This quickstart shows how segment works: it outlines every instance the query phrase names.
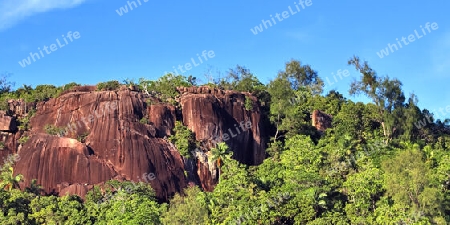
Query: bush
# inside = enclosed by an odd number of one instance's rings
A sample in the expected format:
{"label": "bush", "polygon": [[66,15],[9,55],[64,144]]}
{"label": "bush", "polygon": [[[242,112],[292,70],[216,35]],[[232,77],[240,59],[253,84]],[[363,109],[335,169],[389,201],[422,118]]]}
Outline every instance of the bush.
{"label": "bush", "polygon": [[61,88],[62,91],[65,91],[70,90],[75,87],[81,86],[80,84],[73,82],[71,82],[71,83],[63,85]]}
{"label": "bush", "polygon": [[6,99],[1,99],[0,102],[0,110],[9,111],[9,107],[8,100]]}
{"label": "bush", "polygon": [[175,126],[173,130],[176,133],[168,138],[176,147],[181,155],[186,158],[190,158],[191,156],[189,152],[195,148],[195,138],[194,133],[185,126],[180,121],[176,121]]}
{"label": "bush", "polygon": [[141,120],[140,118],[140,123],[143,124],[148,124],[149,120],[145,117],[144,116]]}
{"label": "bush", "polygon": [[82,134],[77,136],[77,140],[82,143],[85,143],[86,139],[89,134],[89,132],[86,132]]}
{"label": "bush", "polygon": [[61,136],[65,135],[65,128],[63,127],[59,127],[52,125],[48,124],[44,127],[44,131],[45,130],[47,134],[52,135],[56,135]]}
{"label": "bush", "polygon": [[249,111],[253,109],[253,101],[247,96],[245,96],[245,106],[244,106],[247,111]]}
{"label": "bush", "polygon": [[26,131],[31,129],[30,124],[29,124],[31,119],[34,115],[37,112],[35,111],[37,110],[33,109],[29,111],[25,117],[18,119],[19,123],[18,129],[22,131]]}
{"label": "bush", "polygon": [[169,73],[161,77],[156,81],[148,81],[142,80],[140,86],[141,84],[143,90],[153,91],[157,92],[160,96],[162,100],[167,102],[167,99],[175,99],[179,94],[176,88],[179,87],[189,87],[193,85],[188,81],[186,77],[179,75],[176,76]]}
{"label": "bush", "polygon": [[120,84],[119,81],[114,80],[112,81],[102,82],[98,84],[97,85],[97,90],[100,91],[109,91],[118,90],[120,88]]}
{"label": "bush", "polygon": [[19,144],[24,144],[29,140],[29,136],[22,136],[18,141]]}
{"label": "bush", "polygon": [[147,101],[147,105],[153,105],[157,104],[157,101],[154,100],[150,98],[148,99],[147,99],[146,103]]}
{"label": "bush", "polygon": [[62,91],[62,89],[57,87],[53,85],[37,85],[33,93],[34,99],[36,101],[46,101],[50,99],[51,98],[57,98]]}

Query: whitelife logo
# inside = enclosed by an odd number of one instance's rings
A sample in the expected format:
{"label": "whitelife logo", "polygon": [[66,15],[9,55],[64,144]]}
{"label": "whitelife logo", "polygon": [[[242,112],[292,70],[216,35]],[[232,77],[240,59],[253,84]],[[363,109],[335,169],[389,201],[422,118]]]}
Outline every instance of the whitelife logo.
{"label": "whitelife logo", "polygon": [[[46,55],[48,55],[69,44],[68,40],[67,40],[65,35],[62,35],[64,42],[62,44],[58,37],[56,40],[57,46],[56,44],[52,44],[48,47],[49,46],[45,46],[42,48],[44,49],[38,48],[39,53],[37,53],[29,52],[30,56],[29,56],[21,61],[18,62],[21,67],[23,68],[29,65],[31,65],[31,59],[35,62],[41,58],[41,57],[44,58],[45,56],[43,52],[43,50],[48,54]],[[67,37],[70,41],[70,43],[80,38],[81,37],[79,32],[77,31],[72,33],[72,31],[67,32]]]}
{"label": "whitelife logo", "polygon": [[[192,66],[193,64],[194,68],[204,63],[203,62],[203,61],[199,54],[197,54],[197,58],[198,56],[199,63],[196,63],[196,61],[192,56],[191,60],[192,64],[190,62],[186,63],[183,65],[178,65],[178,68],[182,74],[192,69],[193,68]],[[208,61],[208,59],[211,59],[215,57],[215,52],[211,50],[207,52],[208,51],[204,50],[201,55],[205,60],[206,61]],[[176,74],[180,74],[177,69],[173,66],[175,76]],[[166,70],[164,74],[168,74],[168,72]]]}
{"label": "whitelife logo", "polygon": [[[300,0],[297,5],[297,2],[294,2],[296,10],[298,11],[293,10],[291,6],[288,7],[289,11],[284,11],[280,14],[281,13],[276,13],[275,16],[279,22],[280,22],[300,12],[301,11],[300,6],[303,9],[312,5],[312,0],[308,0],[304,1],[305,0]],[[262,23],[258,26],[256,26],[252,29],[250,29],[253,34],[256,35],[263,32],[265,27],[266,30],[276,24],[276,21],[272,14],[271,16],[270,14],[271,20],[262,20]],[[263,27],[264,24],[264,29]]]}
{"label": "whitelife logo", "polygon": [[[125,14],[129,12],[129,10],[131,11],[136,8],[138,8],[138,5],[140,6],[142,5],[141,0],[138,0],[137,0],[138,4],[136,2],[134,1],[127,1],[127,5],[124,6],[117,10],[116,11],[119,16],[123,16]],[[142,0],[145,4],[147,2],[150,0]]]}
{"label": "whitelife logo", "polygon": [[[403,47],[399,39],[397,37],[396,40],[398,45],[389,43],[387,47],[385,49],[381,49],[380,52],[375,53],[381,58],[383,58],[391,53],[394,53],[394,47],[396,52],[397,51],[399,50],[398,46]],[[418,30],[414,30],[414,34],[410,34],[407,38],[402,36],[401,40],[405,46],[406,46],[418,39],[422,38],[422,37],[427,35],[424,28],[420,26],[423,36],[419,34]],[[426,23],[425,27],[428,31],[428,35],[432,30],[436,30],[439,28],[437,23],[435,22],[431,23],[429,22],[427,23]],[[408,39],[408,41],[405,40]],[[390,50],[391,52],[388,51]]]}

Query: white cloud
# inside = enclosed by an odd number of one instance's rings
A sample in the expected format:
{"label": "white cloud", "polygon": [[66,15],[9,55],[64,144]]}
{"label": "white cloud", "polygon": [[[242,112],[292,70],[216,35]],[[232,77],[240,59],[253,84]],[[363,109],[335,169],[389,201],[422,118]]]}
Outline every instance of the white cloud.
{"label": "white cloud", "polygon": [[4,0],[0,2],[0,31],[11,27],[18,23],[22,20],[32,15],[49,11],[56,9],[71,8],[76,6],[86,1],[87,0]]}

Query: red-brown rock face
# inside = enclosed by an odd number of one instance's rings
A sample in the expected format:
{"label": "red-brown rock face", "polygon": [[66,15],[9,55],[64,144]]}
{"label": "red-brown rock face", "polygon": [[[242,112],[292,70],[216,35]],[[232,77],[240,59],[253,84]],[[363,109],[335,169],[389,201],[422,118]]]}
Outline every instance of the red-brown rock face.
{"label": "red-brown rock face", "polygon": [[265,141],[260,138],[264,135],[264,129],[260,123],[261,115],[256,103],[257,99],[252,96],[247,95],[255,103],[253,109],[248,111],[244,108],[244,104],[246,95],[239,92],[229,91],[213,93],[216,91],[201,87],[196,90],[183,89],[180,102],[182,106],[183,118],[183,123],[196,134],[196,139],[210,143],[220,142],[225,141],[230,148],[234,151],[233,157],[242,162],[251,165],[261,164],[265,157]]}
{"label": "red-brown rock face", "polygon": [[[233,91],[228,91],[212,90],[206,87],[193,88],[180,88],[181,95],[180,102],[182,107],[183,119],[183,123],[196,134],[196,139],[209,147],[214,147],[214,143],[225,142],[233,152],[233,158],[243,163],[250,165],[256,165],[262,163],[265,157],[265,141],[260,137],[264,137],[264,128],[261,123],[261,114],[257,103],[257,99],[249,94],[245,94]],[[214,164],[207,164],[207,158],[203,159],[200,157],[197,163],[197,169],[202,187],[206,190],[213,190],[217,180],[217,169]],[[246,96],[254,102],[253,110],[245,110],[244,105]],[[210,153],[205,155],[210,158]]]}
{"label": "red-brown rock face", "polygon": [[332,116],[325,113],[319,110],[314,110],[312,114],[312,126],[315,126],[317,130],[321,131],[325,131],[327,129],[332,127]]}
{"label": "red-brown rock face", "polygon": [[[36,114],[31,121],[32,129],[30,133],[30,138],[19,151],[21,159],[16,165],[15,172],[24,175],[25,179],[23,186],[29,185],[32,179],[36,179],[44,188],[46,192],[59,192],[71,185],[78,184],[85,185],[102,183],[111,179],[142,180],[143,174],[155,173],[156,179],[149,181],[160,199],[165,199],[182,189],[187,183],[184,177],[183,162],[177,151],[170,151],[169,144],[166,140],[155,136],[155,128],[151,125],[144,125],[139,122],[147,109],[144,97],[139,92],[122,91],[116,92],[108,91],[103,92],[75,92],[67,93],[58,98],[38,104]],[[48,135],[45,130],[46,125],[52,125],[56,127],[65,127],[63,135]],[[85,192],[82,188],[69,188],[69,190],[76,191],[82,196]],[[85,143],[80,142],[85,134]]]}
{"label": "red-brown rock face", "polygon": [[[191,181],[210,191],[213,187],[216,179],[209,165],[198,160],[192,162],[184,161],[177,151],[164,137],[170,135],[178,114],[182,115],[184,124],[194,131],[198,140],[205,141],[215,137],[218,143],[228,132],[229,138],[225,141],[234,152],[234,158],[246,164],[260,164],[265,157],[265,141],[261,138],[265,132],[260,123],[260,115],[256,99],[250,96],[254,101],[254,111],[244,110],[245,95],[237,92],[222,92],[210,89],[208,94],[195,94],[199,88],[184,91],[180,89],[182,111],[177,113],[175,107],[165,104],[146,105],[148,97],[141,93],[127,90],[94,92],[89,88],[85,90],[78,88],[76,92],[67,92],[59,97],[38,104],[36,114],[31,120],[32,130],[24,134],[31,138],[22,146],[16,142],[20,135],[7,135],[3,138],[8,141],[8,153],[18,152],[20,159],[15,165],[15,173],[24,175],[25,181],[20,187],[29,186],[32,179],[37,179],[37,183],[43,186],[45,192],[62,194],[70,193],[82,196],[95,184],[101,184],[111,179],[140,181],[147,174],[154,174],[155,178],[148,181],[156,192],[159,199],[166,200],[176,192],[181,192]],[[47,125],[62,128],[50,135],[45,129]],[[185,170],[198,177],[185,177]],[[148,124],[144,123],[143,117],[147,117]]]}
{"label": "red-brown rock face", "polygon": [[0,111],[0,131],[13,132],[17,130],[16,122],[14,118],[10,116],[6,115],[6,113],[2,111]]}

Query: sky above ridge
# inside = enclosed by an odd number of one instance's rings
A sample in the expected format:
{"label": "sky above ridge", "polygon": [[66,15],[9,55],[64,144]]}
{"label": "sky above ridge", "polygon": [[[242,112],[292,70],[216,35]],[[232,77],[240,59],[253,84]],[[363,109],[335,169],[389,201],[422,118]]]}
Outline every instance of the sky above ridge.
{"label": "sky above ridge", "polygon": [[[84,84],[95,84],[102,81],[145,78],[155,79],[167,72],[176,72],[186,76],[192,75],[205,82],[209,79],[203,74],[210,73],[216,78],[238,64],[246,67],[265,84],[272,80],[290,59],[299,60],[315,69],[326,84],[325,92],[336,89],[352,100],[365,100],[348,96],[350,83],[361,75],[352,67],[347,65],[348,59],[354,55],[368,61],[370,66],[380,74],[401,80],[405,94],[415,93],[419,99],[419,106],[437,112],[438,118],[450,118],[450,113],[444,109],[450,106],[450,43],[450,18],[448,14],[449,0],[423,1],[392,1],[384,0],[363,2],[354,0],[334,1],[253,1],[172,1],[136,0],[132,1],[80,0],[0,0],[0,72],[13,74],[9,79],[15,82],[17,88],[25,84],[31,85],[46,84],[60,85],[72,82]],[[340,71],[349,70],[349,76],[336,75]],[[443,113],[438,112],[440,108],[444,108]]]}

